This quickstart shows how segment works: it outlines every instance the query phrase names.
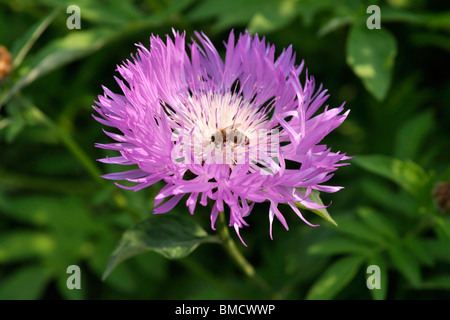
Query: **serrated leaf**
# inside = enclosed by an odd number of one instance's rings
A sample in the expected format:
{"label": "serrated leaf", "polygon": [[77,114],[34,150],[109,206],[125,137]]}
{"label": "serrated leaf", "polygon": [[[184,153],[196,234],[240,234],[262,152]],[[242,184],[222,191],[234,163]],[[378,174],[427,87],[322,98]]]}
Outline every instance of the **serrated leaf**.
{"label": "serrated leaf", "polygon": [[371,155],[365,156],[361,155],[352,160],[353,163],[371,172],[387,178],[396,183],[404,189],[416,196],[422,196],[421,193],[429,182],[429,177],[422,167],[411,161],[404,161],[386,156],[380,155]]}
{"label": "serrated leaf", "polygon": [[[328,212],[326,208],[322,209],[311,209],[297,202],[294,202],[297,207],[301,209],[310,211],[318,215],[322,218],[328,221],[334,225],[337,226],[339,225],[333,219]],[[320,193],[318,190],[312,189],[310,195],[309,194],[309,199],[314,202],[321,205],[324,205],[323,202],[320,197]],[[306,192],[306,188],[297,188],[300,190],[304,193]]]}
{"label": "serrated leaf", "polygon": [[376,231],[382,236],[388,239],[392,239],[397,238],[397,231],[390,221],[384,217],[380,212],[378,212],[371,208],[367,207],[362,207],[357,209],[357,214],[371,229]]}
{"label": "serrated leaf", "polygon": [[330,266],[310,289],[307,294],[306,299],[311,300],[325,300],[332,299],[353,279],[364,260],[362,257],[356,256],[351,256],[349,257],[341,258]]}
{"label": "serrated leaf", "polygon": [[118,245],[110,257],[108,264],[103,277],[104,280],[112,270],[121,262],[131,257],[151,250],[159,253],[169,259],[179,259],[185,257],[198,247],[201,243],[216,242],[217,238],[209,235],[191,218],[177,215],[165,214],[163,215],[154,215],[138,223],[133,227],[124,233]]}
{"label": "serrated leaf", "polygon": [[368,265],[375,265],[379,267],[380,269],[380,289],[376,289],[376,288],[370,290],[371,295],[374,300],[385,300],[387,295],[388,289],[388,267],[384,259],[381,254],[377,253],[376,252],[369,260]]}
{"label": "serrated leaf", "polygon": [[361,80],[367,90],[378,100],[384,100],[391,84],[392,76],[392,71],[394,64],[394,60],[397,53],[397,44],[395,38],[385,28],[379,29],[369,29],[364,25],[354,23],[349,33],[347,40],[347,62],[354,72]]}
{"label": "serrated leaf", "polygon": [[314,244],[308,248],[308,253],[315,255],[326,255],[349,254],[354,254],[367,255],[371,252],[373,248],[360,243],[356,241],[345,238],[337,237],[333,237],[332,239],[328,239]]}
{"label": "serrated leaf", "polygon": [[393,263],[396,268],[410,283],[414,287],[418,288],[421,284],[421,276],[420,267],[416,259],[398,243],[395,243],[390,246],[388,251],[391,259]]}

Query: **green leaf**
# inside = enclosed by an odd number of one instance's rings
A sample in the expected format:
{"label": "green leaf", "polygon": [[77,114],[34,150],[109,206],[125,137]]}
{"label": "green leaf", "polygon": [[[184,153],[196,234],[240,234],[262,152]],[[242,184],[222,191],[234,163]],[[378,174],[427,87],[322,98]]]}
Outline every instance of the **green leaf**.
{"label": "green leaf", "polygon": [[450,220],[440,216],[434,216],[433,218],[436,224],[437,229],[440,233],[444,239],[450,239]]}
{"label": "green leaf", "polygon": [[398,243],[395,243],[390,246],[388,251],[391,259],[394,265],[397,269],[410,283],[414,287],[420,287],[421,283],[421,276],[420,267],[416,259]]}
{"label": "green leaf", "polygon": [[[100,1],[84,0],[78,0],[74,2],[70,0],[40,0],[51,7],[58,7],[66,11],[67,7],[74,4],[80,8],[81,16],[82,20],[89,21],[94,23],[103,25],[108,24],[116,25],[118,27],[128,22],[139,20],[143,15],[137,7],[130,1],[124,1],[104,0]],[[83,28],[83,23],[81,27]]]}
{"label": "green leaf", "polygon": [[1,105],[7,102],[10,98],[14,94],[37,79],[58,68],[83,57],[101,48],[111,39],[114,34],[113,30],[105,29],[91,29],[86,31],[82,30],[68,33],[64,38],[55,40],[41,50],[30,60],[29,64],[23,64],[18,73],[23,74],[6,94],[5,94],[0,102]]}
{"label": "green leaf", "polygon": [[371,265],[375,265],[379,267],[380,269],[380,289],[369,289],[373,299],[376,300],[382,300],[386,299],[387,294],[388,290],[388,268],[382,255],[378,253],[376,253],[370,258],[368,262],[368,266]]}
{"label": "green leaf", "polygon": [[[297,5],[297,9],[300,15],[303,19],[304,24],[307,26],[311,26],[312,22],[313,22],[316,15],[321,12],[337,8],[335,1],[331,0],[300,0]],[[339,9],[346,9],[342,3]]]}
{"label": "green leaf", "polygon": [[371,208],[367,207],[362,207],[357,209],[357,213],[360,218],[373,230],[374,230],[387,239],[392,239],[397,238],[397,231],[391,222],[387,219],[380,213]]}
{"label": "green leaf", "polygon": [[35,300],[41,297],[41,295],[50,279],[51,272],[47,268],[40,266],[28,266],[20,269],[16,270],[10,275],[2,281],[0,283],[0,300]]}
{"label": "green leaf", "polygon": [[359,243],[356,241],[336,236],[331,239],[328,239],[314,244],[308,248],[308,253],[316,255],[326,255],[349,254],[355,254],[366,255],[370,253],[373,248],[369,246]]}
{"label": "green leaf", "polygon": [[351,256],[349,257],[341,258],[330,266],[313,286],[312,286],[307,294],[306,299],[311,300],[324,300],[333,299],[354,277],[363,262],[363,258],[358,256]]}
{"label": "green leaf", "polygon": [[347,62],[354,72],[361,80],[366,88],[377,100],[382,101],[386,96],[392,80],[392,71],[394,64],[394,60],[397,53],[397,46],[395,38],[385,29],[368,29],[367,26],[354,23],[347,38]]}
{"label": "green leaf", "polygon": [[450,274],[442,274],[440,275],[436,275],[426,280],[424,280],[422,287],[423,288],[437,290],[435,289],[450,290]]}
{"label": "green leaf", "polygon": [[237,0],[220,1],[214,0],[206,0],[196,7],[189,15],[189,19],[195,21],[212,18],[217,19],[214,27],[217,31],[221,31],[237,25],[244,25],[248,23],[247,29],[251,32],[267,32],[275,30],[289,23],[294,18],[297,13],[295,6],[296,0],[268,0],[264,1],[258,0],[249,0],[245,1]]}
{"label": "green leaf", "polygon": [[364,179],[361,184],[362,190],[367,197],[375,201],[378,205],[387,209],[391,209],[396,211],[410,215],[416,211],[416,203],[413,201],[411,201],[411,196],[406,193],[400,193],[394,190],[388,185],[387,181],[378,182],[371,179]]}
{"label": "green leaf", "polygon": [[55,239],[48,234],[40,232],[30,231],[16,231],[12,232],[4,232],[0,237],[0,263],[8,263],[15,262],[37,256],[47,256],[54,252],[56,245]]}
{"label": "green leaf", "polygon": [[354,18],[350,15],[340,15],[338,16],[334,16],[323,25],[322,26],[319,30],[317,34],[320,37],[327,35],[327,34],[345,26],[353,22]]}
{"label": "green leaf", "polygon": [[450,263],[450,240],[424,240],[423,243],[427,251],[431,256],[434,259],[445,262]]}
{"label": "green leaf", "polygon": [[396,137],[395,157],[401,159],[413,159],[419,150],[420,146],[424,142],[426,135],[430,132],[434,125],[433,113],[430,111],[426,111],[412,119],[406,122],[400,127]]}
{"label": "green leaf", "polygon": [[11,50],[11,54],[14,58],[13,63],[13,69],[15,69],[20,65],[27,54],[36,41],[55,18],[59,12],[59,9],[54,9],[51,13],[44,18],[33,26],[21,37],[15,42]]}
{"label": "green leaf", "polygon": [[[300,203],[296,202],[294,202],[297,207],[301,209],[310,211],[318,215],[322,218],[326,220],[336,226],[338,226],[338,224],[333,219],[328,212],[326,208],[322,209],[311,209],[306,207]],[[309,197],[310,200],[320,205],[324,205],[320,197],[320,193],[318,190],[312,189],[310,194]],[[305,193],[306,192],[306,188],[298,188],[301,192]]]}
{"label": "green leaf", "polygon": [[338,230],[343,233],[372,243],[380,244],[384,244],[385,240],[378,233],[373,231],[373,229],[360,222],[354,218],[346,217],[341,218],[337,219],[339,226]]}
{"label": "green leaf", "polygon": [[295,9],[296,1],[294,0],[282,0],[280,1],[267,1],[268,6],[263,8],[262,8],[261,12],[256,13],[249,22],[247,29],[252,33],[265,33],[279,29],[284,26],[288,24],[293,20],[297,13]]}
{"label": "green leaf", "polygon": [[418,13],[389,7],[381,8],[381,18],[383,22],[400,22],[416,24],[422,25],[431,29],[439,29],[448,30],[450,27],[450,12],[446,11],[442,12],[428,13]]}
{"label": "green leaf", "polygon": [[121,262],[131,257],[144,252],[152,250],[157,252],[169,259],[179,259],[185,257],[198,247],[201,243],[214,242],[218,241],[216,237],[210,236],[192,219],[188,217],[168,214],[162,215],[154,215],[138,223],[133,227],[124,233],[118,245],[110,257],[108,264],[103,277],[104,280],[112,270]]}
{"label": "green leaf", "polygon": [[421,196],[425,186],[427,186],[429,182],[429,177],[422,167],[411,161],[404,161],[386,156],[380,155],[370,155],[368,156],[359,156],[352,160],[352,162],[365,169],[371,172],[379,175],[391,180],[396,183],[404,189],[416,196]]}
{"label": "green leaf", "polygon": [[433,259],[430,253],[426,248],[424,242],[416,238],[410,237],[409,237],[404,240],[404,243],[407,249],[413,254],[424,264],[428,266],[432,266],[433,264]]}

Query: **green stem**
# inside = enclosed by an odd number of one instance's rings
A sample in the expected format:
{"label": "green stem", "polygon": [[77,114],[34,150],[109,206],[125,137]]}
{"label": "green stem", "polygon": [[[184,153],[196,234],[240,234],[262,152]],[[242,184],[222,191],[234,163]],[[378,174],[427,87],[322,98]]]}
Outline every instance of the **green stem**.
{"label": "green stem", "polygon": [[33,120],[35,120],[45,125],[58,136],[66,147],[85,168],[95,181],[102,184],[104,183],[100,177],[101,173],[95,164],[91,159],[83,150],[71,136],[57,125],[52,120],[30,101],[21,95],[17,94],[16,96],[18,97],[20,101],[26,108]]}
{"label": "green stem", "polygon": [[[29,100],[17,93],[16,96],[29,113],[32,118],[40,123],[44,124],[46,126],[58,136],[66,147],[75,157],[97,183],[103,186],[105,185],[105,181],[100,177],[102,173],[97,166],[73,138],[71,135],[70,135],[55,123],[44,113]],[[113,200],[118,207],[125,210],[135,222],[141,219],[137,213],[128,209],[126,198],[119,192],[116,189],[113,193]]]}
{"label": "green stem", "polygon": [[264,291],[268,295],[273,299],[279,299],[281,298],[279,294],[275,293],[265,281],[257,275],[254,268],[247,260],[238,249],[229,232],[229,228],[225,221],[225,217],[224,212],[219,212],[219,222],[218,233],[224,247],[228,254],[236,265],[250,280]]}

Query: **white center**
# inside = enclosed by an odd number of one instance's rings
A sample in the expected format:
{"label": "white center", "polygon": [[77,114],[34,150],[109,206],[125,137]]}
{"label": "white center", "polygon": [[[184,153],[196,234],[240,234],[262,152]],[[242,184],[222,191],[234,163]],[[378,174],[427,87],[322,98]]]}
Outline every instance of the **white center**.
{"label": "white center", "polygon": [[200,96],[190,96],[180,103],[179,107],[174,110],[166,110],[170,117],[175,128],[174,138],[180,145],[180,153],[185,155],[192,151],[197,163],[222,163],[233,166],[237,163],[249,162],[254,164],[261,163],[261,153],[270,154],[270,142],[274,142],[268,126],[266,110],[258,110],[254,103],[243,100],[240,96],[229,93],[224,95],[211,93],[207,93]]}

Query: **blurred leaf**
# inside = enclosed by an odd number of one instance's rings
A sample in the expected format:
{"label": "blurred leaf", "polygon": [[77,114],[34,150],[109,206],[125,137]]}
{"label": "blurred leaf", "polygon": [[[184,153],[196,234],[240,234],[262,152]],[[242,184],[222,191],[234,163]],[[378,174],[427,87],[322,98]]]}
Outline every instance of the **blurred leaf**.
{"label": "blurred leaf", "polygon": [[28,123],[28,119],[24,117],[21,111],[20,105],[15,101],[10,101],[6,106],[6,110],[8,117],[1,120],[2,123],[0,127],[0,133],[4,134],[4,138],[7,143],[11,143],[15,141],[16,137],[21,133]]}
{"label": "blurred leaf", "polygon": [[373,230],[374,230],[387,239],[393,239],[398,237],[398,232],[390,221],[387,219],[380,213],[371,208],[367,207],[357,208],[357,213],[360,218]]}
{"label": "blurred leaf", "polygon": [[347,25],[353,22],[354,18],[350,15],[343,15],[341,16],[335,16],[333,17],[324,24],[322,25],[317,34],[320,37],[327,35],[327,34]]}
{"label": "blurred leaf", "polygon": [[375,265],[379,267],[380,269],[380,289],[375,289],[370,290],[371,295],[374,300],[385,300],[387,296],[388,290],[388,267],[384,259],[380,253],[375,253],[370,259],[368,263],[368,265]]}
{"label": "blurred leaf", "polygon": [[381,155],[375,155],[363,156],[361,155],[352,160],[352,162],[369,171],[389,179],[393,181],[406,190],[416,196],[422,196],[421,192],[424,192],[424,187],[428,185],[429,181],[429,177],[423,168],[411,161],[405,161]]}
{"label": "blurred leaf", "polygon": [[427,240],[423,241],[424,247],[425,245],[426,250],[431,256],[434,259],[445,262],[450,263],[450,240],[436,240],[432,239],[434,240]]}
{"label": "blurred leaf", "polygon": [[20,65],[27,54],[36,41],[55,18],[60,10],[54,9],[51,13],[46,16],[40,21],[34,25],[21,37],[15,42],[11,50],[11,54],[13,58],[13,68],[15,69]]}
{"label": "blurred leaf", "polygon": [[279,1],[273,1],[271,2],[267,1],[268,6],[263,8],[261,12],[256,13],[251,19],[248,24],[247,30],[248,29],[250,33],[265,33],[279,29],[284,26],[290,23],[294,18],[297,14],[295,9],[296,0],[283,0]]}
{"label": "blurred leaf", "polygon": [[[295,202],[294,202],[297,207],[303,210],[307,210],[312,212],[318,215],[322,218],[336,226],[338,226],[336,222],[333,219],[328,212],[326,208],[322,209],[311,209],[302,205],[301,203]],[[320,205],[324,205],[320,197],[320,193],[318,190],[312,189],[310,194],[309,197],[310,200]],[[298,188],[304,195],[306,191],[306,188]]]}
{"label": "blurred leaf", "polygon": [[417,238],[411,237],[409,237],[404,240],[405,245],[409,251],[417,257],[421,262],[427,266],[432,266],[433,264],[433,259],[429,252],[427,250],[425,245],[422,241]]}
{"label": "blurred leaf", "polygon": [[421,283],[421,276],[420,267],[417,261],[398,243],[395,243],[390,246],[388,251],[391,259],[394,265],[397,269],[410,283],[414,287],[420,287]]}
{"label": "blurred leaf", "polygon": [[374,232],[372,228],[365,225],[353,218],[348,217],[345,217],[337,219],[339,225],[338,230],[341,232],[369,242],[380,244],[384,244],[385,240],[376,232]]}
{"label": "blurred leaf", "polygon": [[326,300],[335,298],[340,291],[352,280],[363,262],[363,258],[358,256],[352,256],[348,257],[342,258],[332,264],[314,284],[310,289],[306,297],[309,300]]}
{"label": "blurred leaf", "polygon": [[424,142],[426,135],[430,132],[434,125],[433,113],[430,111],[426,111],[405,123],[399,128],[396,138],[395,157],[403,160],[408,159],[413,159],[419,150],[420,146]]}
{"label": "blurred leaf", "polygon": [[0,263],[10,263],[38,256],[47,256],[53,252],[56,246],[55,239],[50,235],[46,233],[33,231],[12,231],[10,232],[4,232],[0,237]]}
{"label": "blurred leaf", "polygon": [[369,29],[364,25],[360,25],[355,23],[350,30],[347,40],[347,62],[354,72],[362,81],[365,87],[377,100],[381,101],[385,98],[391,84],[392,76],[392,71],[394,64],[394,60],[397,53],[397,46],[395,38],[385,29]]}
{"label": "blurred leaf", "polygon": [[27,266],[14,271],[13,274],[4,279],[0,283],[0,300],[34,300],[40,297],[50,279],[50,273],[48,269],[41,266]]}
{"label": "blurred leaf", "polygon": [[275,30],[289,23],[296,16],[295,4],[296,0],[267,0],[263,1],[259,0],[250,0],[246,1],[234,0],[223,1],[219,0],[207,0],[202,2],[189,14],[189,18],[194,21],[212,18],[218,19],[214,26],[217,31],[222,31],[228,28],[238,25],[243,25],[248,23],[248,30],[253,33],[258,32],[264,33]]}
{"label": "blurred leaf", "polygon": [[82,21],[84,20],[100,24],[104,26],[105,24],[120,25],[119,26],[128,22],[139,20],[143,15],[135,5],[130,1],[122,1],[104,0],[100,1],[84,0],[78,0],[74,2],[70,0],[40,0],[44,3],[52,7],[56,7],[64,10],[68,17],[71,14],[66,12],[67,7],[74,4],[80,7]]}
{"label": "blurred leaf", "polygon": [[83,273],[84,269],[81,269],[81,275],[80,279],[81,283],[81,288],[80,290],[76,289],[69,289],[67,286],[67,280],[70,275],[71,274],[65,273],[60,273],[58,278],[56,280],[58,291],[62,296],[65,300],[82,300],[86,299],[86,294],[88,291],[86,287],[86,283],[85,279],[87,278]]}
{"label": "blurred leaf", "polygon": [[109,261],[103,277],[104,280],[116,266],[123,261],[131,257],[144,252],[152,250],[157,252],[169,259],[177,259],[185,257],[198,247],[201,243],[216,242],[217,238],[209,235],[198,225],[193,220],[188,217],[166,214],[163,215],[154,215],[138,223],[133,227],[125,232],[117,247],[112,254]]}
{"label": "blurred leaf", "polygon": [[37,226],[48,226],[55,230],[59,230],[63,233],[72,233],[76,234],[85,233],[87,230],[96,228],[87,208],[81,199],[72,196],[64,197],[30,195],[32,196],[19,196],[15,197],[3,204],[0,203],[0,209],[4,209],[1,212],[18,221],[30,223]]}
{"label": "blurred leaf", "polygon": [[435,216],[434,219],[439,231],[440,231],[445,239],[450,239],[450,223],[449,219],[445,219],[444,217],[439,216]]}
{"label": "blurred leaf", "polygon": [[384,7],[380,10],[382,11],[381,18],[383,22],[402,22],[409,23],[418,24],[434,29],[441,29],[448,30],[450,27],[450,12],[446,11],[447,12],[423,13],[419,13],[388,7]]}
{"label": "blurred leaf", "polygon": [[372,179],[366,179],[361,182],[362,189],[365,195],[374,201],[381,206],[387,209],[391,209],[410,215],[414,214],[416,211],[416,205],[414,201],[411,201],[411,196],[406,193],[400,193],[391,189],[386,183],[381,183],[377,182]]}
{"label": "blurred leaf", "polygon": [[356,241],[345,238],[335,236],[330,239],[325,240],[314,244],[308,248],[308,253],[316,255],[326,255],[349,254],[355,254],[366,255],[370,254],[373,249],[371,246],[367,246]]}
{"label": "blurred leaf", "polygon": [[443,35],[433,32],[423,32],[419,33],[416,33],[412,35],[412,42],[417,46],[434,46],[442,49],[448,51],[450,51],[450,40],[448,36],[447,35]]}
{"label": "blurred leaf", "polygon": [[441,289],[444,290],[450,290],[450,274],[442,274],[438,275],[435,275],[424,281],[422,285],[422,288],[437,290]]}
{"label": "blurred leaf", "polygon": [[439,177],[439,180],[442,181],[450,181],[450,165],[448,165],[446,169],[444,171]]}
{"label": "blurred leaf", "polygon": [[82,30],[74,32],[71,32],[64,37],[53,41],[36,54],[30,61],[29,64],[23,64],[19,72],[21,75],[19,79],[5,95],[0,103],[0,105],[4,103],[13,95],[20,90],[34,81],[55,69],[65,65],[91,53],[101,48],[111,39],[114,34],[113,30],[105,29],[91,29],[87,31]]}
{"label": "blurred leaf", "polygon": [[[336,2],[332,0],[300,0],[297,5],[297,9],[300,15],[303,19],[304,24],[307,26],[311,25],[316,15],[321,12],[328,10],[335,9],[336,7]],[[340,4],[342,8],[345,5]]]}

